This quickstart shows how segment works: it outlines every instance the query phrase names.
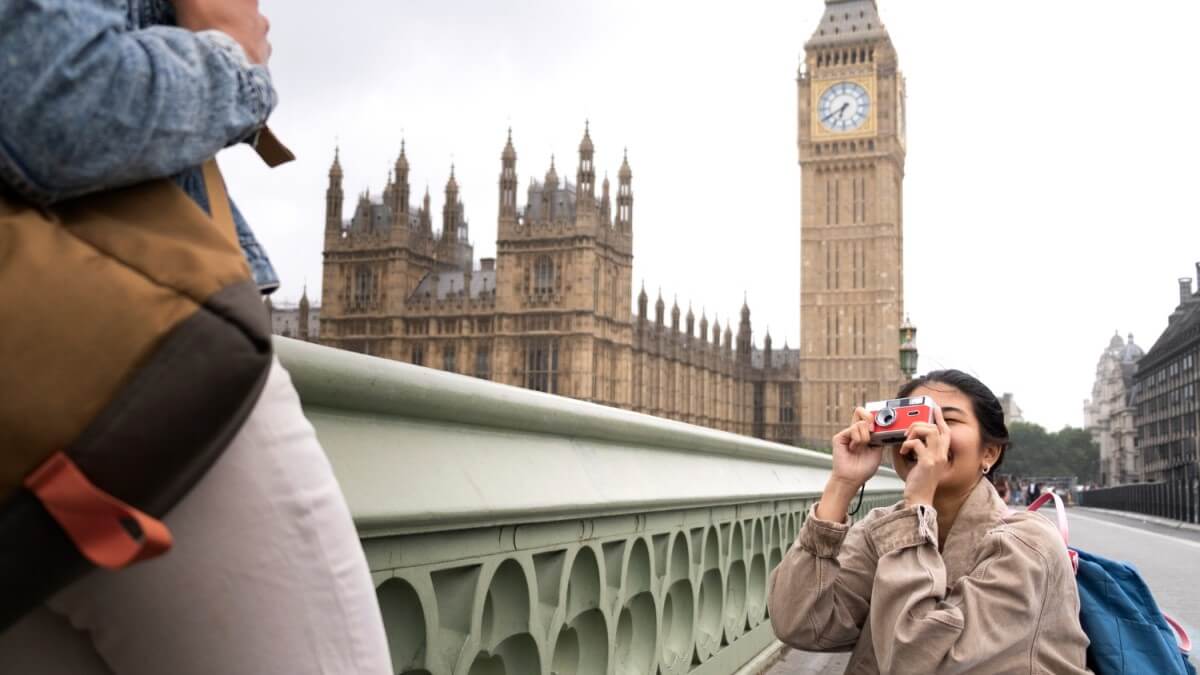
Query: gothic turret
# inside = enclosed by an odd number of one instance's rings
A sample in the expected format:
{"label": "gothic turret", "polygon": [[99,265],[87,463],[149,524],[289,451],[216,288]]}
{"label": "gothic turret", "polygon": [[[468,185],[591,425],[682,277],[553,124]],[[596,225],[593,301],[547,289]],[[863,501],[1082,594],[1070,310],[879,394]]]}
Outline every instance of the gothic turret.
{"label": "gothic turret", "polygon": [[427,184],[425,191],[419,216],[420,230],[423,235],[427,237],[432,237],[432,225],[431,200],[428,186]]}
{"label": "gothic turret", "polygon": [[394,167],[394,185],[390,194],[392,214],[396,224],[401,227],[407,227],[408,223],[407,217],[409,209],[410,196],[409,173],[410,168],[405,149],[405,142],[402,138],[400,151]]}
{"label": "gothic turret", "polygon": [[465,210],[460,194],[453,164],[445,190],[445,203],[443,209],[443,227],[436,254],[439,263],[450,268],[461,270],[466,274],[471,271],[474,259],[472,246],[469,241],[468,224],[465,217]]}
{"label": "gothic turret", "polygon": [[299,325],[298,328],[299,339],[307,341],[309,338],[309,326],[310,304],[307,294],[307,287],[305,283],[299,303],[298,320]]}
{"label": "gothic turret", "polygon": [[641,290],[638,297],[638,313],[639,321],[643,322],[647,319],[648,297],[645,289],[644,282],[643,282]]}
{"label": "gothic turret", "polygon": [[610,183],[606,173],[602,186],[602,194],[599,206],[600,212],[600,220],[606,226],[611,227],[611,208]]}
{"label": "gothic turret", "polygon": [[660,327],[664,326],[665,303],[662,296],[661,287],[659,290],[655,307],[656,313],[656,324]]}
{"label": "gothic turret", "polygon": [[689,302],[689,306],[686,317],[686,333],[689,338],[694,337],[695,333],[695,315]]}
{"label": "gothic turret", "polygon": [[719,321],[719,317],[714,317],[714,322],[712,328],[711,340],[714,347],[719,347],[721,343],[721,329]]}
{"label": "gothic turret", "polygon": [[466,233],[459,231],[466,225],[462,222],[463,206],[459,198],[459,188],[456,178],[454,165],[452,164],[449,178],[445,188],[445,201],[443,209],[443,223],[442,236],[443,240],[455,241]]}
{"label": "gothic turret", "polygon": [[505,147],[502,152],[502,169],[500,179],[499,216],[501,220],[515,221],[517,214],[516,198],[517,194],[516,153],[512,141],[512,136],[510,127]]}
{"label": "gothic turret", "polygon": [[342,230],[342,215],[344,195],[342,186],[343,180],[343,174],[340,162],[340,149],[335,147],[335,156],[329,171],[329,180],[326,198],[326,222],[325,229],[326,249],[330,248],[340,239]]}
{"label": "gothic turret", "polygon": [[543,213],[548,222],[554,222],[556,219],[556,207],[558,183],[558,175],[556,170],[554,154],[552,155],[549,169],[545,175],[542,197],[544,207]]}
{"label": "gothic turret", "polygon": [[739,360],[748,363],[750,358],[752,343],[752,330],[748,302],[744,301],[741,313],[741,320],[737,337],[737,349]]}
{"label": "gothic turret", "polygon": [[631,187],[632,174],[629,164],[626,150],[618,175],[619,181],[616,203],[616,214],[615,227],[620,231],[628,233],[632,231],[632,209],[633,199]]}
{"label": "gothic turret", "polygon": [[769,328],[768,327],[764,340],[764,367],[769,370],[772,366],[772,352],[773,342],[769,332]]}
{"label": "gothic turret", "polygon": [[577,203],[585,209],[590,208],[595,200],[595,185],[594,148],[589,131],[589,125],[585,121],[585,131],[579,147],[579,165],[577,175]]}
{"label": "gothic turret", "polygon": [[671,326],[673,332],[678,333],[680,329],[680,322],[681,314],[677,298],[677,296],[673,303],[671,314],[672,323]]}

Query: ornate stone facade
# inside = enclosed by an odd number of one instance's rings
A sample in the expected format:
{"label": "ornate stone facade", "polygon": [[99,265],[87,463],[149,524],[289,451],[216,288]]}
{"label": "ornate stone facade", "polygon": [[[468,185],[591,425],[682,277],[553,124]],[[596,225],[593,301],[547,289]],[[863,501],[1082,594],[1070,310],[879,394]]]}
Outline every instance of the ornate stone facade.
{"label": "ornate stone facade", "polygon": [[1142,469],[1142,462],[1136,446],[1135,405],[1133,384],[1138,362],[1144,354],[1142,349],[1136,345],[1131,333],[1127,342],[1115,333],[1098,361],[1092,397],[1084,401],[1084,425],[1100,449],[1100,482],[1103,487],[1139,482]]}
{"label": "ornate stone facade", "polygon": [[800,398],[802,436],[828,439],[847,423],[856,404],[892,396],[903,380],[899,360],[901,319],[903,315],[902,256],[903,232],[902,197],[905,157],[905,86],[892,42],[879,17],[875,0],[827,0],[824,17],[805,47],[806,54],[798,76],[798,144],[802,177]]}
{"label": "ornate stone facade", "polygon": [[452,170],[445,192],[441,232],[433,231],[429,194],[420,206],[409,205],[408,163],[403,146],[386,187],[377,199],[362,193],[349,223],[343,221],[342,169],[337,155],[330,170],[326,204],[325,262],[319,342],[332,346],[773,440],[797,442],[799,400],[797,350],[775,350],[768,335],[761,350],[754,346],[749,305],[743,305],[734,343],[733,325],[696,317],[690,307],[684,322],[677,302],[668,321],[660,292],[652,317],[644,287],[639,295],[637,313],[631,309],[634,223],[632,171],[626,156],[618,170],[615,195],[607,178],[597,187],[593,140],[585,128],[574,182],[560,179],[553,159],[542,181],[531,181],[523,206],[518,205],[517,155],[510,134],[501,154],[497,256],[474,265],[464,205]]}

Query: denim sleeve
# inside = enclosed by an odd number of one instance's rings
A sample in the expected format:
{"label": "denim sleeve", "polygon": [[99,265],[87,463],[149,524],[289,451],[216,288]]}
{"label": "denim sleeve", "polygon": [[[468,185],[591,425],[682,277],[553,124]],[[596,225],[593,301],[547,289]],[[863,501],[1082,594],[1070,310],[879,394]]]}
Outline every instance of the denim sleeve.
{"label": "denim sleeve", "polygon": [[214,155],[220,149],[249,137],[264,124],[277,99],[266,67],[249,64],[241,47],[225,34],[215,31],[196,33],[168,25],[130,29],[124,0],[5,0],[0,3],[0,100],[5,108],[0,118],[0,179],[31,200],[47,203],[99,190],[175,174]]}

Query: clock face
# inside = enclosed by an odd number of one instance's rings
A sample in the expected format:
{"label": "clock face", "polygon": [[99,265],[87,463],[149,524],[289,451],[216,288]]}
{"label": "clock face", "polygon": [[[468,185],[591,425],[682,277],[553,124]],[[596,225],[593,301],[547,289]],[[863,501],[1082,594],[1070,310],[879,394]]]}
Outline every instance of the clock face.
{"label": "clock face", "polygon": [[867,121],[870,108],[870,97],[865,88],[854,82],[835,83],[821,94],[818,106],[818,113],[821,125],[828,130],[835,132],[846,132],[856,130]]}

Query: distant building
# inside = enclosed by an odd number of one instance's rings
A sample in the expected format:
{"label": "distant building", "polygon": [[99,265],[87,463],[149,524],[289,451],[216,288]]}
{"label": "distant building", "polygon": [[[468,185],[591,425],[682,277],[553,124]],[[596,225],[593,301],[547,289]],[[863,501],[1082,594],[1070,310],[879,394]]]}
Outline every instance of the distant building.
{"label": "distant building", "polygon": [[276,305],[268,298],[266,302],[272,325],[272,333],[281,336],[313,342],[318,342],[320,331],[320,306],[311,306],[305,289],[298,304],[294,305],[283,304]]}
{"label": "distant building", "polygon": [[1001,399],[1001,404],[1004,416],[1006,426],[1015,422],[1024,422],[1021,408],[1017,404],[1012,393],[1005,392]]}
{"label": "distant building", "polygon": [[[1200,377],[1200,291],[1192,292],[1192,278],[1180,278],[1179,283],[1179,304],[1168,320],[1168,326],[1138,363],[1134,379],[1135,424],[1137,431],[1137,445],[1142,461],[1143,481],[1182,480],[1198,474],[1198,424]],[[1200,262],[1196,272],[1200,277]]]}
{"label": "distant building", "polygon": [[1141,481],[1142,463],[1137,449],[1134,392],[1134,375],[1139,361],[1144,355],[1143,350],[1135,344],[1133,334],[1129,334],[1127,342],[1115,333],[1099,359],[1091,398],[1084,401],[1084,426],[1100,449],[1100,482],[1103,487]]}

